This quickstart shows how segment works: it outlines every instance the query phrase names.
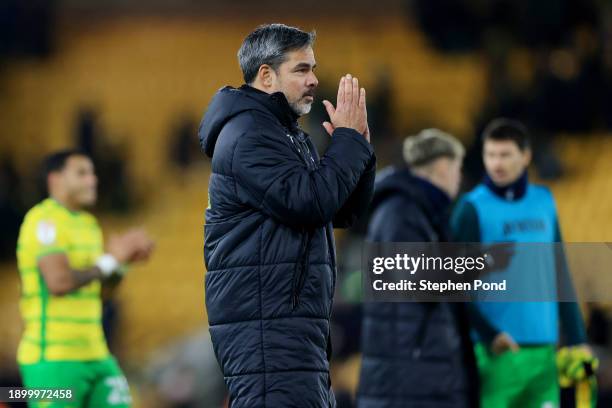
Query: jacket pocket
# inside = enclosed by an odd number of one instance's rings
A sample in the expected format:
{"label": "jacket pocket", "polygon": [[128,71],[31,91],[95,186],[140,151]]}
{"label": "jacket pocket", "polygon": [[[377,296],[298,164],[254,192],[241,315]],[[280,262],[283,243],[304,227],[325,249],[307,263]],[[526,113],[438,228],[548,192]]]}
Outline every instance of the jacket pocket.
{"label": "jacket pocket", "polygon": [[310,232],[305,232],[302,236],[299,255],[294,268],[292,284],[292,295],[291,299],[292,309],[293,311],[299,304],[301,292],[303,288],[309,268],[309,250],[310,242],[312,237]]}

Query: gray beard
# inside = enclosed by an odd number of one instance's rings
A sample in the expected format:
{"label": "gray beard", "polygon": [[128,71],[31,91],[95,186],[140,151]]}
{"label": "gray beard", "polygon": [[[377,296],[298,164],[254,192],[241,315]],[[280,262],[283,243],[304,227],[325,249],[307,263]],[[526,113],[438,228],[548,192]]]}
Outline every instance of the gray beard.
{"label": "gray beard", "polygon": [[304,103],[300,104],[299,102],[294,102],[296,103],[290,103],[290,106],[293,111],[296,115],[301,116],[305,115],[309,113],[312,107],[312,103]]}

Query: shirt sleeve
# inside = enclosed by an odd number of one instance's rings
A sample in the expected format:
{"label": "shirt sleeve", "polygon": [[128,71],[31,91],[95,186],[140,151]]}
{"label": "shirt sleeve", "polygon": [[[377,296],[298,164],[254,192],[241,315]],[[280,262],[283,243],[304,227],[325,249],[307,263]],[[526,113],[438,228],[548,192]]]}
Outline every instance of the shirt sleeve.
{"label": "shirt sleeve", "polygon": [[33,227],[33,235],[29,238],[37,260],[50,254],[57,253],[64,253],[68,251],[68,240],[65,228],[57,217],[50,215],[46,215],[35,221]]}

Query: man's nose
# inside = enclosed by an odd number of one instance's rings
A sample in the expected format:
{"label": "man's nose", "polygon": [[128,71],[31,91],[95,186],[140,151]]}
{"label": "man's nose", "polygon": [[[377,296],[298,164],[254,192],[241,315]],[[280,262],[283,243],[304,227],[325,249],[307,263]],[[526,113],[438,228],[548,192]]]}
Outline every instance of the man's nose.
{"label": "man's nose", "polygon": [[500,161],[499,157],[495,156],[493,156],[488,159],[493,167],[499,167],[500,163]]}
{"label": "man's nose", "polygon": [[317,87],[318,85],[318,80],[314,72],[311,72],[309,76],[307,85],[310,87]]}
{"label": "man's nose", "polygon": [[500,160],[498,160],[494,162],[493,166],[494,170],[500,172],[505,170],[505,168],[503,164]]}

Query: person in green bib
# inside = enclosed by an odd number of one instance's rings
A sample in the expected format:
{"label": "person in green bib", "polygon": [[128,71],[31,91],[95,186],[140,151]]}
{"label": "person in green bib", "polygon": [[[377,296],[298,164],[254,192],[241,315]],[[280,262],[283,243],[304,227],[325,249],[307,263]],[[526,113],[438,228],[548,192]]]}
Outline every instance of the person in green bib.
{"label": "person in green bib", "polygon": [[[502,302],[478,302],[474,304],[482,318],[474,330],[475,350],[480,375],[481,395],[481,407],[486,408],[554,408],[559,406],[560,395],[556,357],[556,350],[561,340],[559,333],[563,333],[563,340],[568,346],[579,347],[589,354],[583,320],[577,304],[573,302],[562,301]],[[527,170],[531,157],[529,135],[524,125],[515,120],[500,118],[491,122],[483,131],[483,159],[486,171],[483,181],[460,199],[454,210],[451,222],[454,237],[458,242],[507,243],[523,244],[522,249],[513,255],[510,267],[518,265],[530,265],[531,259],[525,259],[532,253],[525,250],[527,243],[547,243],[551,246],[562,241],[554,197],[548,188],[528,182]],[[564,259],[557,265],[548,258],[538,258],[538,273],[543,274],[525,281],[537,293],[544,293],[556,285],[556,270],[567,271]],[[506,343],[505,352],[496,351],[496,344],[501,339]],[[564,277],[567,286],[572,286],[571,276]],[[535,267],[528,272],[535,274]]]}
{"label": "person in green bib", "polygon": [[56,388],[72,390],[72,401],[30,402],[30,406],[61,407],[130,407],[131,399],[128,384],[114,357],[109,353],[102,327],[102,290],[116,286],[129,264],[148,259],[153,249],[153,242],[143,229],[132,229],[123,234],[111,237],[105,248],[102,232],[95,217],[84,210],[95,204],[97,197],[97,181],[92,160],[86,155],[73,149],[52,154],[45,160],[45,169],[48,197],[28,211],[21,226],[17,248],[17,259],[21,282],[20,310],[25,327],[18,349],[17,358],[25,388]]}

